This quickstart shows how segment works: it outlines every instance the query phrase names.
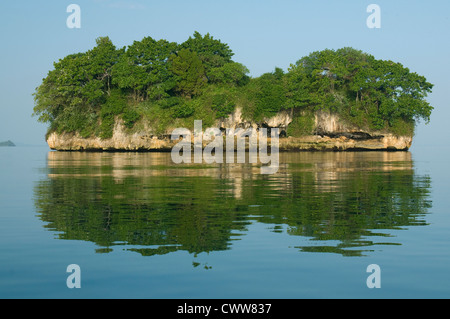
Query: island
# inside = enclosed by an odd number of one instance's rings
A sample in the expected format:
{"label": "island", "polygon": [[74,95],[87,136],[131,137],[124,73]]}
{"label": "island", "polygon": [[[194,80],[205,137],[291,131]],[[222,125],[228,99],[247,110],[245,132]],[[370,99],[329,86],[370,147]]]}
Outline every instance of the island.
{"label": "island", "polygon": [[16,146],[12,141],[8,140],[9,141],[1,142],[0,143],[0,147],[12,147]]}
{"label": "island", "polygon": [[146,37],[124,48],[117,48],[108,37],[97,38],[95,47],[85,52],[71,54],[57,61],[34,93],[35,104],[33,114],[40,121],[49,125],[46,139],[51,149],[59,150],[169,150],[174,144],[169,135],[176,128],[193,129],[195,120],[202,120],[203,127],[218,127],[225,135],[226,129],[247,128],[278,128],[280,150],[409,150],[418,121],[429,122],[433,108],[425,99],[434,87],[425,78],[397,62],[377,59],[372,55],[350,47],[315,51],[291,64],[286,71],[278,67],[257,77],[249,77],[249,70],[242,64],[233,60],[234,54],[228,45],[208,34],[204,35],[196,32],[183,43],[178,43]]}

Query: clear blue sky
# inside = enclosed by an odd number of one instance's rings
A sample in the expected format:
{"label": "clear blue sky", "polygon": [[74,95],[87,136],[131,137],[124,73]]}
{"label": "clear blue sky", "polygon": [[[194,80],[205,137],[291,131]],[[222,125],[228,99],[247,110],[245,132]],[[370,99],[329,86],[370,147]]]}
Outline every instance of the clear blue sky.
{"label": "clear blue sky", "polygon": [[[450,85],[450,0],[425,1],[345,0],[340,1],[324,0],[313,1],[305,0],[276,1],[260,0],[197,1],[179,0],[174,1],[114,0],[52,0],[48,1],[0,1],[0,141],[9,139],[19,144],[45,144],[44,137],[47,127],[31,117],[33,102],[32,93],[53,66],[53,62],[71,53],[87,51],[95,45],[95,39],[100,36],[109,36],[117,47],[125,46],[146,36],[158,39],[162,38],[181,43],[196,31],[210,34],[228,44],[235,53],[234,60],[246,65],[253,76],[272,71],[276,66],[285,69],[310,52],[327,48],[333,49],[348,46],[368,52],[377,58],[393,60],[426,77],[435,87],[428,99],[435,108],[430,125],[419,125],[414,144],[426,144],[434,136],[446,142],[448,133]],[[66,25],[67,14],[66,9],[71,2],[81,6],[81,29],[69,29]],[[381,29],[369,29],[366,25],[367,14],[366,9],[371,2],[381,7]]]}

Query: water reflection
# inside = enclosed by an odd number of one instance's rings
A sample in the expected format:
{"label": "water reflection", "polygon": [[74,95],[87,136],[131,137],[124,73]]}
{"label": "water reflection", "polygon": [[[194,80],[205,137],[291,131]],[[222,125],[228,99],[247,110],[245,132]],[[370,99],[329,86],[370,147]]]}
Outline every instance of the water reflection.
{"label": "water reflection", "polygon": [[416,225],[426,225],[425,216],[430,206],[430,177],[417,175],[409,152],[396,152],[280,153],[280,169],[274,175],[260,175],[260,164],[173,164],[169,153],[107,153],[49,152],[46,170],[48,177],[35,185],[35,202],[39,216],[49,230],[57,232],[57,238],[90,241],[98,245],[97,253],[108,253],[118,246],[148,256],[183,250],[193,254],[230,249],[231,243],[246,234],[248,225],[255,222],[268,224],[271,231],[307,238],[310,244],[295,247],[304,252],[331,252],[351,256],[360,256],[374,249],[374,245],[402,244],[381,239],[391,236],[389,230]]}

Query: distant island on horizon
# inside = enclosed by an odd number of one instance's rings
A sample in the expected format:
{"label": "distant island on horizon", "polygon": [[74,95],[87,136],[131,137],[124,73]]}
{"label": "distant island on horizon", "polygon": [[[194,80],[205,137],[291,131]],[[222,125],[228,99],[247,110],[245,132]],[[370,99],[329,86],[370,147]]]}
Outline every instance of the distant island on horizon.
{"label": "distant island on horizon", "polygon": [[9,141],[0,142],[0,147],[14,147],[16,146],[12,141],[8,140]]}

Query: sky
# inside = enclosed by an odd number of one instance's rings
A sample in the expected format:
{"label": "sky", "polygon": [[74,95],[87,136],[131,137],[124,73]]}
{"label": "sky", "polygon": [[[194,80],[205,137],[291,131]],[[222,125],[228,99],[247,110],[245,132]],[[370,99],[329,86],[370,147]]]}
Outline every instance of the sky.
{"label": "sky", "polygon": [[[448,105],[450,94],[450,0],[423,1],[413,0],[369,0],[316,0],[238,0],[217,1],[207,0],[168,0],[162,1],[146,0],[60,0],[32,1],[34,0],[0,1],[0,141],[11,140],[18,145],[45,145],[46,124],[38,123],[36,118],[31,116],[34,106],[33,93],[53,67],[53,63],[69,54],[86,51],[95,47],[95,38],[108,35],[117,47],[127,46],[147,36],[182,43],[197,30],[202,34],[210,33],[214,37],[229,45],[235,54],[233,60],[244,64],[250,71],[250,76],[258,76],[277,67],[287,70],[290,65],[313,51],[351,47],[372,54],[375,58],[396,61],[423,76],[434,85],[433,92],[427,99],[434,108],[430,124],[419,123],[413,145],[450,145],[447,138],[450,112]],[[81,28],[68,28],[66,20],[72,14],[66,10],[71,3],[80,6]],[[380,28],[369,28],[366,22],[371,13],[366,10],[370,4],[377,4],[380,9]]]}

